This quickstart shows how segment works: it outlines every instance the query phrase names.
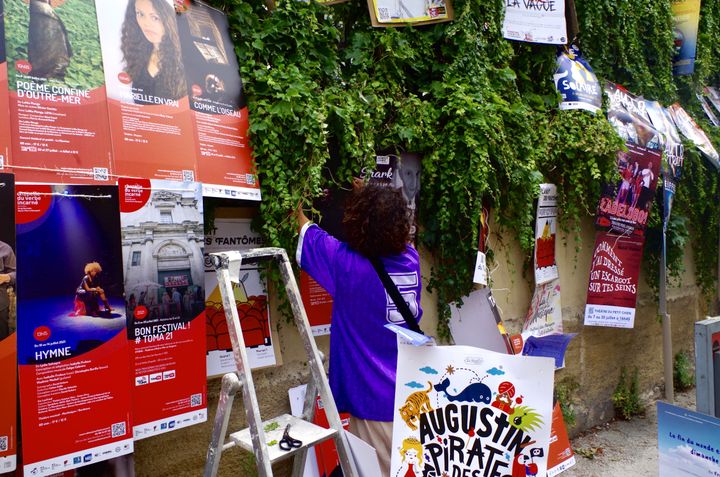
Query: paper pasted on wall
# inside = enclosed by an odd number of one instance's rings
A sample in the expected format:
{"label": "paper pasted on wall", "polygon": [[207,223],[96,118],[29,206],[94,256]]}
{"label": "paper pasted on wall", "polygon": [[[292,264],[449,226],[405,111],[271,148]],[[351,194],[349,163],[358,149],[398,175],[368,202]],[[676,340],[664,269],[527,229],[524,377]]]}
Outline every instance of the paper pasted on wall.
{"label": "paper pasted on wall", "polygon": [[401,26],[410,24],[418,25],[445,22],[453,19],[454,17],[451,0],[368,0],[368,3],[372,25],[376,27],[397,26]]}
{"label": "paper pasted on wall", "polygon": [[[208,255],[212,253],[234,250],[245,250],[263,246],[262,236],[251,230],[251,219],[216,219],[214,223],[215,228],[206,236],[205,258],[206,316],[207,350],[206,360],[208,376],[215,376],[235,371],[236,367],[225,314],[217,281],[217,275]],[[271,326],[266,287],[257,265],[243,265],[239,283],[233,285],[236,306],[239,316],[249,362],[251,368],[274,366],[277,362]]]}
{"label": "paper pasted on wall", "polygon": [[490,475],[545,475],[552,418],[552,394],[554,375],[554,363],[552,359],[508,355],[466,346],[443,347],[433,346],[418,347],[402,343],[399,347],[397,379],[394,412],[391,476],[451,475],[474,475],[483,471]]}
{"label": "paper pasted on wall", "polygon": [[26,475],[43,476],[56,473],[59,468],[68,470],[133,452],[129,358],[127,343],[118,193],[116,186],[74,186],[18,185],[16,189],[17,250],[18,266],[18,366],[21,406],[24,471]]}
{"label": "paper pasted on wall", "polygon": [[505,6],[505,14],[503,26],[503,36],[507,39],[538,43],[562,45],[567,43],[567,30],[565,14],[565,0],[507,0],[503,2]]}
{"label": "paper pasted on wall", "polygon": [[204,273],[202,248],[204,243],[203,206],[200,184],[193,182],[180,183],[171,181],[120,178],[119,182],[123,253],[124,286],[128,321],[128,342],[132,375],[128,384],[133,390],[133,434],[136,440],[141,439],[203,422],[207,419],[205,352]]}

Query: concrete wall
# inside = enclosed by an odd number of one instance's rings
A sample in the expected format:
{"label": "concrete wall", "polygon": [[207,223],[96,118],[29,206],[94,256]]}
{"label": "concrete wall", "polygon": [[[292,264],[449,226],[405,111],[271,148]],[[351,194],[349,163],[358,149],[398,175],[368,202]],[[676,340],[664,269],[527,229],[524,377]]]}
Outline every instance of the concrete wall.
{"label": "concrete wall", "polygon": [[[582,225],[581,250],[577,251],[575,237],[558,236],[558,263],[560,267],[564,331],[579,334],[570,344],[566,357],[566,368],[556,372],[556,381],[575,381],[579,386],[572,396],[577,422],[571,434],[611,419],[614,415],[611,396],[618,381],[621,366],[638,367],[641,393],[644,399],[660,396],[663,384],[662,327],[657,315],[657,305],[642,275],[634,330],[582,326],[594,232],[590,219]],[[135,464],[138,476],[196,476],[201,474],[212,427],[210,422],[136,442]],[[254,372],[264,419],[289,411],[287,388],[306,382],[308,376],[303,348],[293,325],[286,322],[274,311],[273,316],[278,329],[283,366]],[[517,244],[506,236],[501,239],[495,235],[490,238],[497,257],[492,272],[493,292],[509,332],[519,332],[530,302],[533,286],[523,273],[523,261]],[[685,270],[680,283],[669,290],[669,311],[672,315],[673,351],[693,351],[693,323],[705,317],[708,307],[695,285],[693,265],[690,259],[692,253],[689,248],[686,252]],[[233,450],[223,454],[219,476],[256,476],[251,458],[248,454]],[[421,299],[424,312],[423,328],[427,333],[436,328],[437,319],[435,297],[426,291]],[[209,416],[213,418],[219,392],[219,379],[213,379],[208,384]],[[242,406],[238,400],[231,418],[230,430],[238,430],[245,426]],[[430,274],[431,263],[426,251],[421,250],[423,278],[425,284]],[[317,343],[327,354],[329,337],[319,337]],[[289,475],[289,466],[275,467],[275,476]]]}

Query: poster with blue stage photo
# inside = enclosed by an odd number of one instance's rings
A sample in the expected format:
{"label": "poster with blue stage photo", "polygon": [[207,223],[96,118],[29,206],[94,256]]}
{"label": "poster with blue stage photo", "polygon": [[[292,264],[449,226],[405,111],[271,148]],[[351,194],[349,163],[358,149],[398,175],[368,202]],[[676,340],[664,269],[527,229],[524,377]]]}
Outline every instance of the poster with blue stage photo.
{"label": "poster with blue stage photo", "polygon": [[89,186],[18,185],[16,190],[17,252],[18,269],[24,270],[18,277],[18,366],[21,406],[24,471],[26,475],[42,476],[56,473],[59,466],[66,471],[133,452],[131,427],[129,358],[127,345],[118,193],[116,186]]}

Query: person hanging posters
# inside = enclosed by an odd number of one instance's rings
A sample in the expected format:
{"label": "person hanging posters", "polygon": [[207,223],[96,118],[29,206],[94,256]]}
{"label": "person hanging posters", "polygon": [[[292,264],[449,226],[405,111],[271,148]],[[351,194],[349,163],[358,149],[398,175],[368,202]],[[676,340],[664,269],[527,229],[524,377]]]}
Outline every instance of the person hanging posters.
{"label": "person hanging posters", "polygon": [[5,22],[5,40],[8,62],[10,118],[12,141],[12,157],[8,162],[18,181],[60,183],[75,183],[110,182],[111,144],[98,29],[94,0],[51,1],[31,0],[3,0],[6,17],[13,20]]}
{"label": "person hanging posters", "polygon": [[133,389],[133,433],[136,440],[204,422],[207,418],[206,373],[204,359],[205,353],[204,276],[202,247],[204,242],[202,197],[200,184],[192,182],[182,183],[171,181],[119,178],[125,300],[125,305],[128,319],[127,334],[132,375],[128,383]]}
{"label": "person hanging posters", "polygon": [[534,266],[534,270],[536,285],[540,285],[559,278],[558,269],[555,256],[556,234],[557,226],[557,187],[553,184],[540,184],[540,193],[536,213]]}
{"label": "person hanging posters", "polygon": [[720,156],[705,133],[682,107],[678,102],[668,107],[668,111],[681,134],[694,143],[695,145],[702,153],[716,168],[720,170]]}
{"label": "person hanging posters", "polygon": [[674,44],[673,75],[690,75],[694,72],[697,44],[698,31],[700,14],[701,0],[674,0],[671,2],[674,19],[673,37],[674,35]]}
{"label": "person hanging posters", "polygon": [[567,43],[567,29],[565,13],[565,0],[505,0],[505,15],[502,29],[504,38],[512,40],[517,40],[526,42],[563,45]]}
{"label": "person hanging posters", "polygon": [[556,88],[563,98],[559,106],[559,110],[583,109],[595,113],[602,107],[602,89],[598,80],[590,66],[582,56],[577,46],[566,47],[558,48],[557,63],[558,67],[554,75],[554,80]]}
{"label": "person hanging posters", "polygon": [[720,463],[718,447],[720,440],[720,420],[716,417],[686,409],[658,400],[657,405],[658,427],[659,477],[715,477],[720,474]]}
{"label": "person hanging posters", "polygon": [[374,27],[382,27],[412,25],[419,25],[451,21],[454,17],[451,0],[368,0],[371,22]]}
{"label": "person hanging posters", "polygon": [[596,239],[592,261],[584,319],[584,324],[592,326],[603,326],[623,328],[633,328],[638,286],[638,280],[644,242],[644,237],[616,235],[609,232],[598,232]]}
{"label": "person hanging posters", "polygon": [[16,468],[17,456],[17,362],[14,308],[13,303],[16,277],[14,193],[14,178],[12,174],[0,174],[0,384],[0,421],[0,474],[12,471]]}
{"label": "person hanging posters", "polygon": [[110,124],[113,135],[113,169],[116,175],[122,176],[183,181],[195,181],[197,176],[196,148],[174,5],[173,0],[96,0],[107,92]]}
{"label": "person hanging posters", "polygon": [[552,393],[554,377],[554,361],[548,358],[514,356],[466,346],[414,346],[400,342],[399,347],[392,448],[391,476],[447,475],[452,476],[490,475],[505,476],[545,475],[552,418]]}
{"label": "person hanging posters", "polygon": [[191,109],[195,127],[198,164],[198,181],[203,182],[203,196],[238,198],[260,201],[260,190],[248,140],[248,111],[242,91],[242,82],[238,73],[239,69],[228,27],[226,14],[197,0],[184,3],[180,9],[176,6],[180,42],[182,46],[183,60]]}
{"label": "person hanging posters", "polygon": [[133,452],[129,358],[126,334],[125,304],[123,298],[123,270],[117,186],[81,186],[19,185],[16,190],[18,285],[17,331],[18,363],[22,425],[24,475],[44,476],[124,455]]}
{"label": "person hanging posters", "polygon": [[641,147],[629,142],[625,144],[628,150],[617,152],[617,160],[618,182],[605,185],[598,208],[596,222],[598,227],[607,228],[617,233],[643,236],[647,225],[650,208],[654,200],[657,181],[660,170],[662,154],[660,150]]}
{"label": "person hanging posters", "polygon": [[[0,117],[9,118],[9,104],[8,75],[6,58],[5,39],[4,2],[0,0]],[[10,121],[0,121],[0,170],[3,169],[8,162],[11,148]]]}
{"label": "person hanging posters", "polygon": [[[212,230],[205,237],[205,273],[204,280],[206,292],[207,375],[214,376],[236,371],[236,367],[225,314],[217,281],[217,275],[208,254],[212,253],[235,250],[246,250],[263,246],[263,238],[251,229],[251,218],[239,219],[216,219]],[[240,283],[232,285],[249,362],[251,368],[274,366],[277,362],[271,329],[267,292],[257,264],[243,265]]]}

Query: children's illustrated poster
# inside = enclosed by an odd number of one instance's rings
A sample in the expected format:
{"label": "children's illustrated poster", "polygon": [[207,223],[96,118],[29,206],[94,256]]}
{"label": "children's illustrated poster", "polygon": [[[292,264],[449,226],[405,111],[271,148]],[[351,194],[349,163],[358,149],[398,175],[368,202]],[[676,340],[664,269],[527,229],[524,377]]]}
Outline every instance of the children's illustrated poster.
{"label": "children's illustrated poster", "polygon": [[715,417],[658,401],[657,406],[658,423],[659,477],[714,477],[720,474],[720,452],[717,447],[720,442],[720,420]]}
{"label": "children's illustrated poster", "polygon": [[410,24],[419,25],[444,22],[452,20],[454,17],[451,0],[368,0],[368,3],[372,25],[376,27],[399,26]]}
{"label": "children's illustrated poster", "polygon": [[441,347],[437,346],[418,347],[399,342],[399,348],[392,450],[391,477],[434,475],[462,476],[483,475],[506,476],[545,475],[552,422],[554,361],[548,358],[514,356],[466,346]]}
{"label": "children's illustrated poster", "polygon": [[[9,118],[9,102],[8,79],[5,44],[5,38],[4,3],[0,0],[0,117]],[[2,121],[0,124],[0,169],[3,169],[8,162],[11,148],[10,121]]]}
{"label": "children's illustrated poster", "polygon": [[555,255],[556,235],[557,229],[557,187],[553,184],[541,184],[536,215],[535,248],[534,260],[535,266],[535,277],[536,285],[541,285],[555,279],[559,278],[557,265]]}
{"label": "children's illustrated poster", "polygon": [[522,333],[524,341],[529,336],[543,337],[548,335],[562,333],[563,329],[561,304],[560,285],[560,280],[556,279],[541,285],[537,286],[533,295],[529,310],[524,323]]}
{"label": "children's illustrated poster", "polygon": [[197,174],[196,150],[192,117],[190,109],[175,8],[172,0],[137,2],[129,0],[95,0],[96,4],[107,90],[110,125],[113,136],[113,167],[115,174],[122,176],[183,181],[195,181]]}
{"label": "children's illustrated poster", "polygon": [[125,301],[128,320],[128,342],[132,375],[127,384],[133,388],[133,429],[136,440],[206,421],[207,417],[205,354],[204,260],[203,206],[200,183],[121,178],[119,182]]}
{"label": "children's illustrated poster", "polygon": [[568,43],[565,13],[565,0],[505,0],[505,14],[503,26],[503,36],[507,39],[527,42],[562,45]]}
{"label": "children's illustrated poster", "polygon": [[227,17],[224,13],[199,1],[194,0],[178,11],[177,20],[191,110],[195,127],[198,164],[198,180],[203,183],[203,196],[238,198],[260,201],[260,190],[248,140],[248,111],[242,91],[242,82],[238,73],[239,69],[228,27]]}
{"label": "children's illustrated poster", "polygon": [[101,52],[94,0],[52,1],[4,0],[5,21],[5,40],[8,64],[10,117],[12,145],[11,165],[18,181],[53,183],[73,183],[110,182],[111,145]]}
{"label": "children's illustrated poster", "polygon": [[130,375],[123,282],[123,268],[117,186],[80,186],[19,185],[16,190],[18,289],[17,327],[18,363],[22,425],[24,471],[26,475],[44,476],[124,455],[133,452]]}
{"label": "children's illustrated poster", "polygon": [[[263,247],[262,237],[250,229],[251,219],[215,219],[214,228],[205,238],[205,278],[206,296],[207,370],[208,376],[217,376],[236,370],[227,322],[217,281],[217,276],[209,258],[210,253]],[[277,363],[271,327],[266,286],[257,265],[243,265],[239,284],[233,283],[233,290],[249,361],[251,368],[273,366]]]}
{"label": "children's illustrated poster", "polygon": [[0,402],[4,403],[0,407],[0,474],[12,471],[16,468],[17,456],[17,363],[14,308],[12,301],[16,287],[15,224],[14,204],[15,200],[14,185],[14,178],[12,174],[0,174]]}
{"label": "children's illustrated poster", "polygon": [[671,2],[674,19],[674,26],[673,30],[674,42],[673,74],[677,75],[691,75],[694,70],[697,46],[697,41],[701,4],[701,0],[675,0]]}
{"label": "children's illustrated poster", "polygon": [[598,232],[591,267],[584,321],[584,325],[626,328],[633,328],[637,296],[638,280],[644,242],[643,238],[615,235],[608,232]]}

